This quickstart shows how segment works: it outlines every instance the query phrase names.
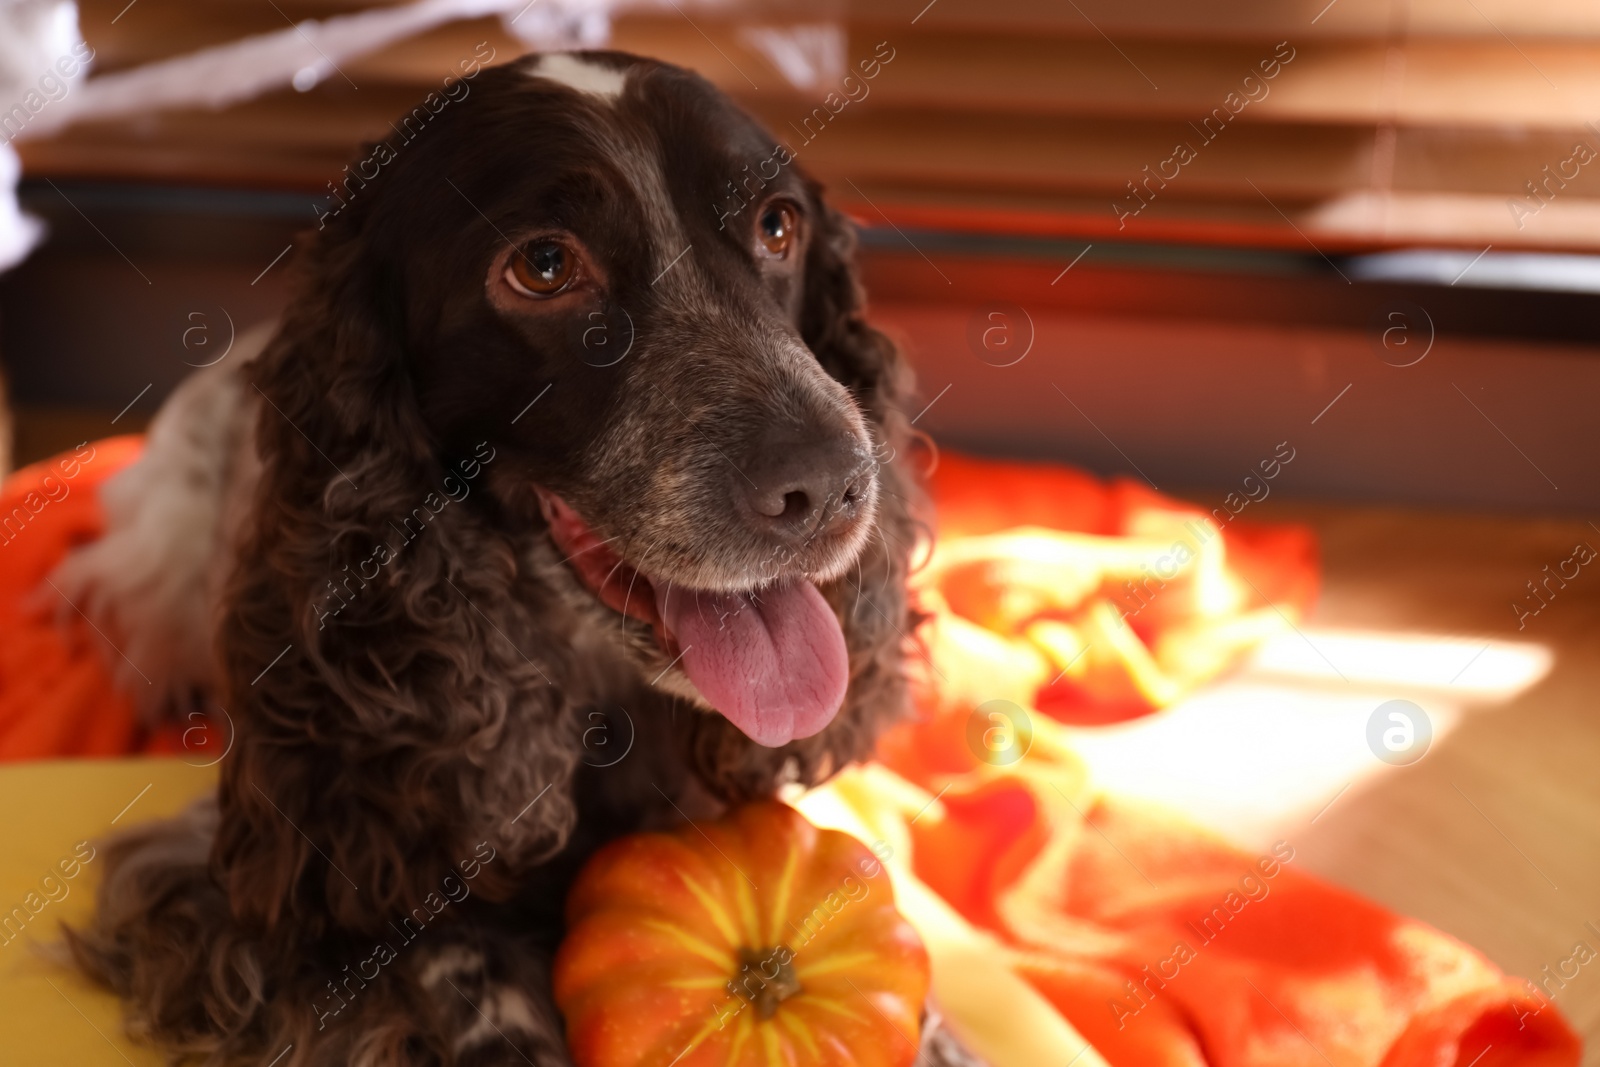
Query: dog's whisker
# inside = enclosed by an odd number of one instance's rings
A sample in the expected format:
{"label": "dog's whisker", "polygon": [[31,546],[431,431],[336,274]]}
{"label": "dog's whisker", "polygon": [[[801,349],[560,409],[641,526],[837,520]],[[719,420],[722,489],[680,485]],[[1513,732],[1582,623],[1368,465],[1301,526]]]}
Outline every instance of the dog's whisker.
{"label": "dog's whisker", "polygon": [[619,539],[621,535],[617,535],[589,546],[559,561],[564,564],[578,557],[603,546]]}
{"label": "dog's whisker", "polygon": [[858,553],[856,560],[856,565],[857,577],[856,588],[857,596],[852,608],[851,614],[853,615],[858,611],[861,597],[861,586],[864,582],[864,578],[862,564],[862,557],[865,553]]}
{"label": "dog's whisker", "polygon": [[629,584],[622,608],[623,619],[622,624],[625,629],[627,622],[627,610],[631,597],[632,590],[641,570],[649,556],[660,543],[658,540],[647,549],[638,566],[634,568],[633,576]]}
{"label": "dog's whisker", "polygon": [[874,532],[882,542],[884,547],[883,557],[884,561],[884,584],[890,584],[892,579],[892,560],[899,549],[891,534],[881,526],[875,525]]}
{"label": "dog's whisker", "polygon": [[598,588],[603,589],[608,585],[614,575],[623,567],[628,564],[625,557],[626,549],[625,545],[623,552],[619,552],[619,556],[618,561],[611,570],[599,584]]}

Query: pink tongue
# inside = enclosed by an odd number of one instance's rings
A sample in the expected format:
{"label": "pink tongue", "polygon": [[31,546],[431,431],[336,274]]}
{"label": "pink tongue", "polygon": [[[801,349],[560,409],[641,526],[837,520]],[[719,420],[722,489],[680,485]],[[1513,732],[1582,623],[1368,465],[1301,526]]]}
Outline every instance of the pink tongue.
{"label": "pink tongue", "polygon": [[755,594],[718,594],[672,589],[664,596],[657,590],[657,610],[683,650],[682,668],[706,700],[758,744],[774,748],[814,734],[826,727],[841,707],[848,681],[848,659],[844,636],[832,610],[811,582],[802,581],[767,588]]}

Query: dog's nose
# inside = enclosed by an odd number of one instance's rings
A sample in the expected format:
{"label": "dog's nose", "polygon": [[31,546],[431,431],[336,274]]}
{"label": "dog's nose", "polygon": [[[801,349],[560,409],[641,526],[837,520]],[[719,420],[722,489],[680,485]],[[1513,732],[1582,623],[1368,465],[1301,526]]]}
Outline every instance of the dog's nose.
{"label": "dog's nose", "polygon": [[869,489],[872,472],[871,463],[857,441],[846,435],[821,441],[804,442],[774,437],[763,438],[750,453],[737,484],[747,517],[755,525],[783,539],[805,540],[854,520]]}

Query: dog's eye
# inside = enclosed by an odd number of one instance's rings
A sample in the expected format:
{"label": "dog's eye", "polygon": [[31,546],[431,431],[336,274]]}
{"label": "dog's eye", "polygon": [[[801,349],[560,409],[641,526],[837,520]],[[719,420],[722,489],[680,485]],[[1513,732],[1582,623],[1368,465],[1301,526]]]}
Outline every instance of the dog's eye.
{"label": "dog's eye", "polygon": [[507,277],[513,286],[528,295],[542,297],[555,295],[567,287],[575,273],[576,257],[570,249],[558,242],[550,240],[538,240],[520,249],[512,258],[507,268]]}
{"label": "dog's eye", "polygon": [[759,242],[763,253],[772,258],[779,259],[786,257],[795,240],[798,220],[796,210],[790,205],[782,202],[768,206],[758,220]]}

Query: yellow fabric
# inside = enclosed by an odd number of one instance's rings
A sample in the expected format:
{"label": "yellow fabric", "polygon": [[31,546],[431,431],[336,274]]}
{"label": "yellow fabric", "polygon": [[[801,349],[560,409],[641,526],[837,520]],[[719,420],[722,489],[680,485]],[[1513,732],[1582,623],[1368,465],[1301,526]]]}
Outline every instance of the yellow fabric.
{"label": "yellow fabric", "polygon": [[85,982],[70,969],[41,956],[39,949],[58,943],[61,922],[82,922],[91,912],[102,863],[98,848],[86,863],[79,858],[112,833],[138,823],[173,814],[214,785],[216,770],[192,767],[175,758],[34,762],[0,768],[0,811],[5,819],[0,846],[0,1062],[10,1067],[126,1067],[161,1067],[163,1060],[153,1050],[132,1043],[124,1035],[119,1001]]}
{"label": "yellow fabric", "polygon": [[849,768],[827,784],[799,797],[794,805],[814,824],[846,832],[871,845],[891,874],[898,909],[917,930],[930,956],[935,999],[952,1031],[981,1058],[998,1067],[1034,1067],[1041,1064],[1075,1064],[1081,1067],[1107,1067],[1104,1060],[1060,1013],[1009,965],[1007,951],[989,934],[972,926],[912,872],[910,822],[936,806],[937,798],[878,764]]}

